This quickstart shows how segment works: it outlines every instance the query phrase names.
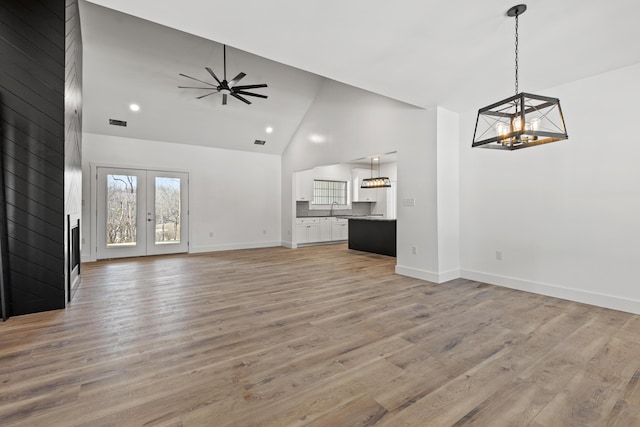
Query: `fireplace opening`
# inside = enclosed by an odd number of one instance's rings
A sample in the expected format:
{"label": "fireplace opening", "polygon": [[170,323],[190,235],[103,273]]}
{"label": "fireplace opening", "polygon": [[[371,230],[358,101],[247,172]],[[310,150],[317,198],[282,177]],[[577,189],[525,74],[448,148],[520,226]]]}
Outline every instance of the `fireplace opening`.
{"label": "fireplace opening", "polygon": [[80,269],[81,265],[80,244],[80,219],[78,214],[74,215],[68,215],[68,251],[67,255],[68,265],[67,281],[68,285],[68,301],[70,301],[80,285]]}

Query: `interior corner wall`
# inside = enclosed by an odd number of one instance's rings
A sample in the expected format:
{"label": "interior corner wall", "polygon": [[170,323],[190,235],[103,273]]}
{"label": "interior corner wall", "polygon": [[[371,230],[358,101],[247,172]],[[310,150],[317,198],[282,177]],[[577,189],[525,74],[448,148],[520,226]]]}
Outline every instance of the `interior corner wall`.
{"label": "interior corner wall", "polygon": [[639,261],[640,218],[640,135],[637,130],[640,92],[640,64],[547,89],[542,94],[560,98],[569,136],[568,140],[511,152],[470,148],[475,124],[476,111],[463,114],[460,121],[460,219],[462,276],[495,284],[640,314],[640,289],[635,268]]}
{"label": "interior corner wall", "polygon": [[189,253],[276,246],[280,246],[280,205],[281,157],[276,155],[204,147],[199,146],[84,133],[82,142],[83,186],[83,208],[82,212],[83,236],[82,253],[83,261],[94,261],[96,257],[96,245],[91,240],[91,229],[95,227],[96,207],[90,205],[91,195],[91,164],[106,166],[132,167],[140,169],[185,171],[189,173]]}
{"label": "interior corner wall", "polygon": [[64,236],[64,213],[65,63],[65,0],[42,1],[24,0],[20,1],[3,2],[0,25],[0,121],[2,136],[2,158],[6,220],[8,282],[7,297],[11,316],[65,307]]}
{"label": "interior corner wall", "polygon": [[[294,172],[324,165],[346,162],[367,156],[397,151],[398,196],[397,223],[397,262],[396,271],[401,274],[437,281],[439,277],[438,270],[436,160],[436,109],[426,110],[359,89],[333,81],[326,81],[320,90],[283,155],[282,162],[282,240],[286,246],[292,243],[292,233],[295,216],[292,176]],[[403,199],[416,200],[414,205],[401,203]],[[415,245],[417,254],[411,253]]]}
{"label": "interior corner wall", "polygon": [[438,241],[439,283],[460,277],[459,230],[459,152],[458,148],[459,138],[459,114],[438,106],[437,111],[437,209]]}

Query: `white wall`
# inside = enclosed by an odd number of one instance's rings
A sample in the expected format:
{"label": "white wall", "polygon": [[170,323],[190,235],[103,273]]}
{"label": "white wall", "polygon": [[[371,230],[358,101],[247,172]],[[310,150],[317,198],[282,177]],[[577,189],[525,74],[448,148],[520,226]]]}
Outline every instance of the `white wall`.
{"label": "white wall", "polygon": [[437,205],[439,270],[442,281],[450,280],[460,277],[459,264],[459,154],[458,146],[459,140],[459,125],[458,114],[438,107],[437,124]]}
{"label": "white wall", "polygon": [[[397,261],[396,272],[433,281],[440,281],[438,258],[437,207],[436,123],[437,111],[421,109],[365,91],[332,81],[327,81],[319,92],[283,156],[282,205],[282,227],[284,244],[290,246],[294,212],[293,199],[292,173],[317,166],[351,161],[366,156],[397,151],[398,198],[397,225]],[[415,206],[403,206],[402,199],[415,199]],[[411,253],[415,245],[417,254]]]}
{"label": "white wall", "polygon": [[82,142],[83,182],[83,261],[95,260],[95,245],[91,241],[90,227],[95,216],[95,207],[90,206],[90,163],[109,165],[129,166],[151,169],[188,171],[190,180],[190,253],[199,252],[269,246],[280,246],[281,204],[280,184],[281,178],[281,156],[153,141],[141,140],[84,133]]}
{"label": "white wall", "polygon": [[[560,98],[570,140],[511,152],[470,148],[475,124],[475,110],[460,117],[460,204],[461,264],[463,277],[632,312],[640,313],[640,291],[637,267],[640,259],[640,139],[638,128],[640,89],[640,64],[546,90],[540,93]],[[496,260],[496,251],[502,251],[502,261]]]}

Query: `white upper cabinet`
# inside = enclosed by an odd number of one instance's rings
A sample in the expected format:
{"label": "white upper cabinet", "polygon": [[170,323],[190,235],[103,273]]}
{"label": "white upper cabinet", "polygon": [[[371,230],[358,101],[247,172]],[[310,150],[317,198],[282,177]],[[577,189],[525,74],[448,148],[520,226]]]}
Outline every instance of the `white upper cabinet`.
{"label": "white upper cabinet", "polygon": [[296,201],[313,201],[313,188],[314,172],[313,168],[308,170],[301,171],[299,172],[295,172],[296,193]]}
{"label": "white upper cabinet", "polygon": [[352,201],[357,202],[377,202],[377,189],[364,189],[360,187],[361,185],[362,179],[371,177],[371,171],[368,169],[352,169],[353,196]]}

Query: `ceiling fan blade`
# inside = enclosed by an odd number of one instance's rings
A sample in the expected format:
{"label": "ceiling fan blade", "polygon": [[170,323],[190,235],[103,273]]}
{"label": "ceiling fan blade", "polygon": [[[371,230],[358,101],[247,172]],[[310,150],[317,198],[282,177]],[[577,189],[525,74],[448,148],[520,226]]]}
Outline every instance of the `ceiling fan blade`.
{"label": "ceiling fan blade", "polygon": [[238,90],[251,89],[268,87],[267,84],[256,84],[254,85],[249,85],[237,86],[234,88]]}
{"label": "ceiling fan blade", "polygon": [[215,80],[218,84],[219,85],[223,84],[221,82],[210,67],[205,67],[205,68]]}
{"label": "ceiling fan blade", "polygon": [[208,96],[218,93],[219,92],[215,91],[198,97],[195,98],[197,99],[201,99]]}
{"label": "ceiling fan blade", "polygon": [[234,92],[231,92],[230,95],[238,99],[247,104],[251,104],[251,102],[244,98],[238,95]]}
{"label": "ceiling fan blade", "polygon": [[260,94],[253,93],[240,90],[234,90],[233,92],[237,94],[245,95],[248,96],[252,96],[262,98],[268,98],[268,96]]}
{"label": "ceiling fan blade", "polygon": [[210,83],[194,78],[180,73],[179,75],[205,84],[211,86],[215,87],[217,86]]}
{"label": "ceiling fan blade", "polygon": [[227,94],[225,93],[223,94],[222,105],[226,105],[227,103]]}
{"label": "ceiling fan blade", "polygon": [[228,83],[229,87],[232,87],[237,83],[243,78],[247,75],[246,74],[242,72],[241,72],[232,80]]}
{"label": "ceiling fan blade", "polygon": [[194,87],[178,86],[178,88],[198,89],[209,90],[216,90],[216,88],[215,86],[211,87]]}

